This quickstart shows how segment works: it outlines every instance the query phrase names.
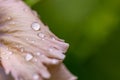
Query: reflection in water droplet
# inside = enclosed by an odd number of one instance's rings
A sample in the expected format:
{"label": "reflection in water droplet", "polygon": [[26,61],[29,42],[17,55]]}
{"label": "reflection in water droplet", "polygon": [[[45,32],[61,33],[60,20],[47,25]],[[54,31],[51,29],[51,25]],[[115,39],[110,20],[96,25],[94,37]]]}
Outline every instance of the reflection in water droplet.
{"label": "reflection in water droplet", "polygon": [[30,53],[28,53],[25,58],[27,60],[25,61],[30,61],[33,57]]}
{"label": "reflection in water droplet", "polygon": [[40,30],[41,27],[39,23],[35,22],[33,23],[32,24],[32,29],[36,31]]}

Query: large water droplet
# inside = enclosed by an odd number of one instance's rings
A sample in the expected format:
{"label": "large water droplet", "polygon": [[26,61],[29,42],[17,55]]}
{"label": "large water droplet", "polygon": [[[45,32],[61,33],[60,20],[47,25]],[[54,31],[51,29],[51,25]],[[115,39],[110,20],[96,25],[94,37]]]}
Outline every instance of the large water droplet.
{"label": "large water droplet", "polygon": [[40,30],[41,27],[39,23],[35,22],[33,23],[32,24],[32,29],[36,31]]}
{"label": "large water droplet", "polygon": [[25,58],[27,60],[25,61],[30,61],[33,57],[30,53],[28,53]]}

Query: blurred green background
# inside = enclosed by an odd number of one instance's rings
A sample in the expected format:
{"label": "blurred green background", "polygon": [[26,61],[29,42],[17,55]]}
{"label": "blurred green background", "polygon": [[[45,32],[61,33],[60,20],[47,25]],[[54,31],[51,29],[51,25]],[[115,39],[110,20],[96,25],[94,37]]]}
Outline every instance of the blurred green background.
{"label": "blurred green background", "polygon": [[71,72],[77,76],[78,76],[78,80],[120,80],[120,0],[42,0],[35,5],[31,7],[36,10],[39,14],[43,22],[49,26],[52,31],[53,32],[58,36],[63,39],[70,44],[70,48],[66,54],[67,56],[64,62]]}

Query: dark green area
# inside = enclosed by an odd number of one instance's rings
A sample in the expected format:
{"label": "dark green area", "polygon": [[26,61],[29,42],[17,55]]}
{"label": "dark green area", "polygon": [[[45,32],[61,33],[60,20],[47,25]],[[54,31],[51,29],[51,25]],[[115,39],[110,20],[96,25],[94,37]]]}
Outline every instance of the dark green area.
{"label": "dark green area", "polygon": [[47,24],[54,33],[61,38],[65,39],[66,42],[70,43],[70,47],[67,53],[67,57],[65,61],[66,66],[70,69],[70,71],[79,77],[79,80],[120,80],[120,0],[42,0],[34,6],[33,7],[39,14],[44,23]]}

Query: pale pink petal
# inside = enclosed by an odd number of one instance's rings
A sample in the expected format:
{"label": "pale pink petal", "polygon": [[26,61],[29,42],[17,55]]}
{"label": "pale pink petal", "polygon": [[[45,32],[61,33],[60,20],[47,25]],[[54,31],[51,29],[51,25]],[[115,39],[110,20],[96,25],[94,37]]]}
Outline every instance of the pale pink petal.
{"label": "pale pink petal", "polygon": [[[51,32],[50,32],[49,28],[42,23],[38,18],[35,13],[20,0],[0,0],[0,52],[1,62],[7,74],[11,73],[15,79],[16,80],[22,80],[20,79],[27,80],[43,80],[47,79],[51,80],[56,79],[56,76],[59,77],[64,80],[74,80],[72,74],[71,75],[64,66],[61,66],[61,64],[65,57],[64,53],[66,52],[69,45],[62,40],[57,37]],[[64,72],[66,76],[62,76],[61,73],[64,74],[61,72]],[[60,70],[55,74],[56,69]],[[53,64],[55,66],[57,66],[52,68]]]}
{"label": "pale pink petal", "polygon": [[71,74],[68,70],[64,65],[65,64],[61,64],[54,66],[50,66],[49,68],[49,72],[50,70],[52,77],[48,80],[77,80],[77,77],[73,76],[73,74]]}

